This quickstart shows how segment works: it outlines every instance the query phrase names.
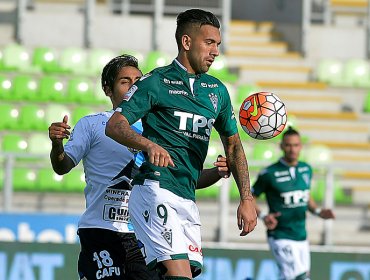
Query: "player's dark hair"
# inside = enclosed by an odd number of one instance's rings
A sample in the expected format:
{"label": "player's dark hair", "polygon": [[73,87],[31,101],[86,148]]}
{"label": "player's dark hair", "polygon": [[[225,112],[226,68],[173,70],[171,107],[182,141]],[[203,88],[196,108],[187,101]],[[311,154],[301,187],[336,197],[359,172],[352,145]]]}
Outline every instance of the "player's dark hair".
{"label": "player's dark hair", "polygon": [[204,25],[210,25],[215,27],[219,29],[220,25],[219,21],[213,13],[199,9],[189,9],[177,15],[177,26],[175,34],[176,41],[179,49],[181,45],[181,39],[183,35],[189,32],[190,28],[195,27],[199,28]]}
{"label": "player's dark hair", "polygon": [[283,133],[283,140],[286,136],[290,136],[295,135],[300,136],[299,132],[296,130],[291,126],[289,126],[287,130]]}
{"label": "player's dark hair", "polygon": [[133,56],[125,54],[124,54],[114,58],[107,63],[103,69],[101,76],[101,85],[103,89],[107,86],[112,90],[113,90],[114,83],[120,70],[124,67],[130,66],[138,69],[139,71],[138,60]]}

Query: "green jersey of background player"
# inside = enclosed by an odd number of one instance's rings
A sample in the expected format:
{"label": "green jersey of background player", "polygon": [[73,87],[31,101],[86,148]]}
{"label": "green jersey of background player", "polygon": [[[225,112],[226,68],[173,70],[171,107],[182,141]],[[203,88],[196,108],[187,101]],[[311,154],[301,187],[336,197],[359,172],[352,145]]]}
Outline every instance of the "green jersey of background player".
{"label": "green jersey of background player", "polygon": [[[224,85],[217,79],[205,74],[219,53],[218,47],[221,42],[219,21],[212,13],[196,9],[192,9],[179,14],[177,20],[176,39],[178,47],[178,55],[171,65],[157,69],[146,75],[132,87],[122,104],[122,114],[116,112],[110,119],[106,129],[106,134],[122,144],[141,150],[145,153],[146,161],[134,182],[140,186],[144,180],[158,183],[161,189],[165,189],[176,195],[178,200],[184,199],[193,203],[195,186],[206,157],[211,130],[215,128],[219,133],[224,146],[227,160],[238,186],[241,198],[237,213],[238,225],[243,236],[253,230],[256,224],[256,214],[253,197],[250,191],[248,167],[238,133],[229,95]],[[176,250],[176,258],[163,259],[162,256],[154,257],[164,268],[164,277],[181,277],[175,279],[190,279],[194,271],[193,264],[202,261],[199,257],[195,261],[189,260],[191,252]],[[154,250],[166,245],[146,238],[151,234],[144,230],[143,238],[148,240],[144,247]],[[143,136],[139,135],[132,131],[129,125],[141,117],[143,124]],[[159,204],[160,208],[154,209],[150,217],[164,213],[160,209],[168,209]],[[200,246],[200,230],[196,230],[194,238],[196,245]],[[166,228],[152,235],[161,235],[174,229]],[[141,192],[143,188],[134,186],[133,193]],[[190,217],[194,222],[190,227],[197,226],[197,217]],[[173,252],[172,243],[165,253]],[[144,227],[146,221],[133,224]],[[154,227],[147,227],[146,231],[155,230]],[[181,222],[170,226],[177,228]],[[175,213],[181,214],[179,209],[175,208]],[[190,235],[184,239],[189,241]],[[194,203],[194,210],[198,211]],[[163,226],[168,222],[166,218]],[[149,211],[143,214],[148,215]]]}
{"label": "green jersey of background player", "polygon": [[285,280],[298,280],[309,279],[310,261],[306,229],[306,211],[308,210],[324,219],[334,218],[333,212],[329,209],[322,209],[318,208],[310,195],[310,188],[312,176],[312,169],[310,165],[304,162],[298,160],[300,151],[302,147],[299,132],[289,127],[283,135],[281,146],[284,155],[280,160],[261,171],[253,187],[253,194],[257,197],[265,193],[269,209],[269,213],[265,215],[257,208],[258,215],[264,222],[267,228],[268,239],[271,250],[275,257],[280,270],[280,279]]}

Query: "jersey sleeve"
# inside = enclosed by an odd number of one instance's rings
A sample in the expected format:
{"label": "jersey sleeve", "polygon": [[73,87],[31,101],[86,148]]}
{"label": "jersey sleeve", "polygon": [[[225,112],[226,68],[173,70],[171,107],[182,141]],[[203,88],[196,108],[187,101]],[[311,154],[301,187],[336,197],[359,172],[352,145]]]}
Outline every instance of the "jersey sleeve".
{"label": "jersey sleeve", "polygon": [[214,126],[220,135],[227,136],[231,136],[237,133],[238,132],[237,127],[235,116],[231,102],[231,100],[228,92],[225,86],[223,85],[221,89],[222,90],[221,99],[221,108],[220,113],[216,120],[215,121]]}
{"label": "jersey sleeve", "polygon": [[157,97],[157,93],[156,89],[159,89],[158,82],[159,82],[157,78],[149,73],[144,76],[132,86],[125,96],[121,104],[119,105],[121,114],[126,117],[130,125],[134,123],[145,115],[156,103]]}
{"label": "jersey sleeve", "polygon": [[252,191],[253,195],[257,197],[261,195],[262,193],[266,192],[266,190],[268,186],[268,174],[266,168],[259,173],[256,181],[253,185],[252,187]]}
{"label": "jersey sleeve", "polygon": [[91,134],[93,130],[91,129],[88,121],[86,116],[78,121],[71,133],[70,137],[67,143],[65,144],[64,149],[65,153],[71,158],[76,166],[81,160],[90,150],[90,145],[92,137]]}

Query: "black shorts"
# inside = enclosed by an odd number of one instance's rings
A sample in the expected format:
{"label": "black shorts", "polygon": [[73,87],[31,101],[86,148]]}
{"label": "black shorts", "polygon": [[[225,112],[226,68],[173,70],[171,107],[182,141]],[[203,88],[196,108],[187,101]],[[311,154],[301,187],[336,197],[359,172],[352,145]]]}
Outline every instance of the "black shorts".
{"label": "black shorts", "polygon": [[83,228],[78,230],[78,234],[80,239],[81,249],[78,262],[78,271],[81,279],[86,279],[90,280],[94,279],[113,280],[111,279],[140,280],[160,280],[157,272],[153,270],[148,270],[141,252],[137,245],[137,241],[133,233],[120,233],[104,229],[88,228]]}

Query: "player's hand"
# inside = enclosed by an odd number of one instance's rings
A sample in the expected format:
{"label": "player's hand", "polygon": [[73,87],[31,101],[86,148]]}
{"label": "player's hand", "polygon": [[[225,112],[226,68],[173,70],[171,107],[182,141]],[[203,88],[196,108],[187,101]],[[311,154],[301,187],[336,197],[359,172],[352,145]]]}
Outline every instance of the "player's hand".
{"label": "player's hand", "polygon": [[238,206],[237,213],[237,220],[239,229],[243,231],[239,235],[244,236],[253,231],[257,223],[257,215],[253,196],[249,196],[240,201],[239,208]]}
{"label": "player's hand", "polygon": [[148,144],[147,154],[148,152],[149,162],[156,166],[162,167],[166,167],[169,166],[173,167],[175,166],[169,153],[165,149],[158,145],[154,143],[153,143],[149,145]]}
{"label": "player's hand", "polygon": [[212,164],[216,167],[217,167],[217,169],[218,173],[221,178],[229,178],[230,176],[230,172],[227,161],[226,157],[224,157],[221,155],[220,154],[217,158],[217,161]]}
{"label": "player's hand", "polygon": [[330,209],[322,209],[320,213],[319,212],[319,217],[320,217],[324,219],[335,219],[335,216],[332,210]]}
{"label": "player's hand", "polygon": [[269,230],[271,230],[275,229],[278,223],[277,217],[281,216],[281,213],[279,212],[275,212],[277,213],[270,213],[263,218],[263,220],[266,226]]}
{"label": "player's hand", "polygon": [[49,136],[50,140],[54,143],[62,143],[63,138],[64,139],[68,139],[70,135],[70,133],[69,129],[71,128],[68,124],[68,117],[69,116],[65,115],[62,122],[58,122],[52,123],[48,129],[49,131]]}

